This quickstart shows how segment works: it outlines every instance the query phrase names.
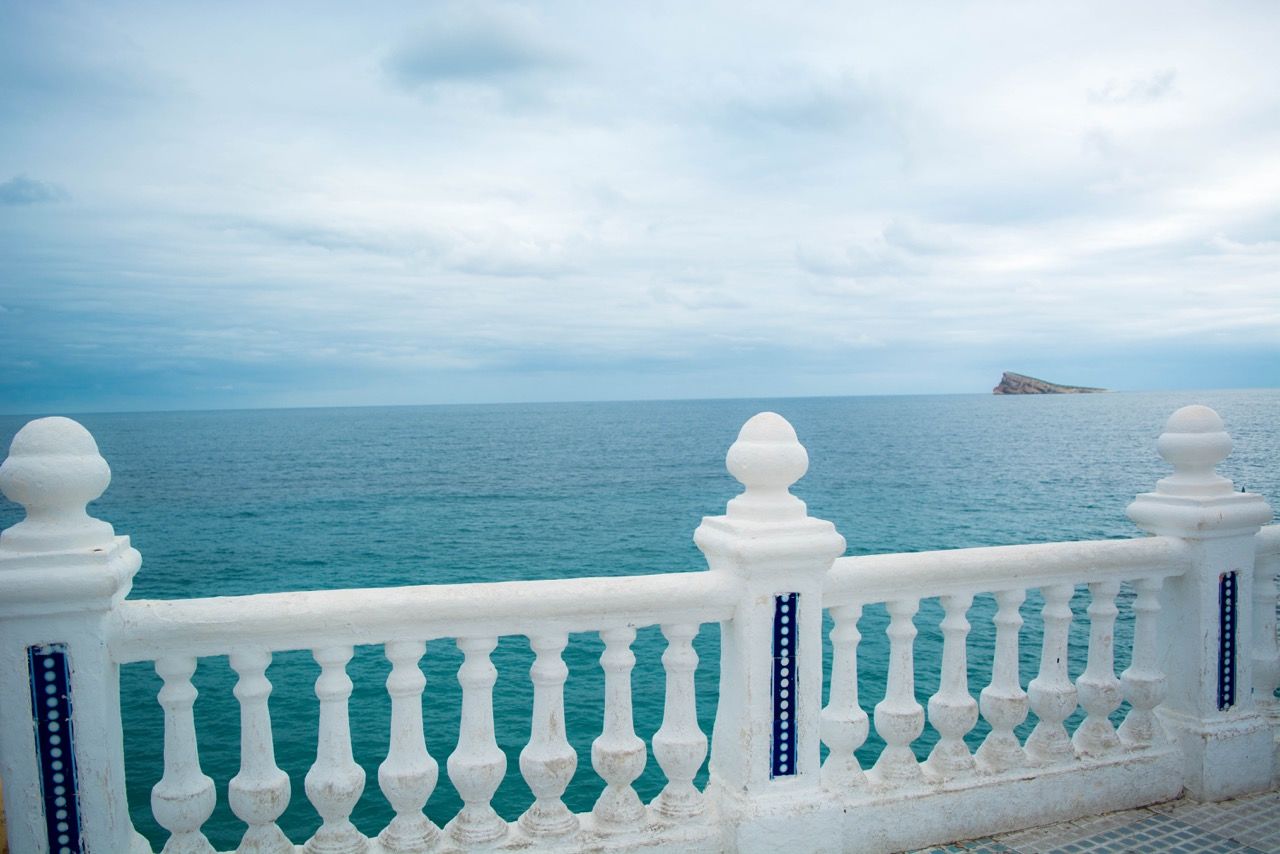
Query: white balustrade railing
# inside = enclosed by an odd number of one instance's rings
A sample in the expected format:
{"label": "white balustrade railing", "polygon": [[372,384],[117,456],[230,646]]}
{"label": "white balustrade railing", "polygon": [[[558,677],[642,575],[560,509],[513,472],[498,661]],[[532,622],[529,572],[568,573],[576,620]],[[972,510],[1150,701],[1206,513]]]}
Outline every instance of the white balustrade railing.
{"label": "white balustrade railing", "polygon": [[[27,519],[0,535],[0,761],[13,854],[151,851],[130,823],[124,788],[117,669],[126,662],[153,661],[162,686],[164,767],[150,803],[168,852],[213,852],[203,830],[217,803],[215,783],[200,767],[192,678],[202,658],[229,654],[240,715],[240,769],[226,786],[230,808],[245,827],[238,852],[419,852],[481,849],[898,851],[1176,797],[1219,799],[1274,786],[1280,712],[1276,605],[1280,534],[1262,497],[1239,492],[1213,472],[1231,445],[1213,411],[1191,406],[1174,414],[1157,446],[1175,472],[1130,505],[1130,516],[1151,537],[842,558],[844,539],[788,491],[807,468],[807,455],[784,419],[767,412],[749,421],[728,453],[728,469],[746,487],[722,516],[706,518],[695,536],[710,570],[645,576],[308,592],[170,601],[126,599],[139,559],[129,543],[83,509],[107,486],[108,473],[88,432],[67,419],[42,419],[20,431],[0,472],[0,488],[27,509]],[[314,686],[319,735],[303,789],[320,823],[310,840],[289,840],[279,824],[294,790],[275,759],[275,740],[266,672],[276,652],[307,649],[321,668]],[[352,680],[346,669],[357,646],[380,645],[391,667],[385,684],[391,723],[376,787],[394,815],[383,828],[361,828],[351,818],[367,784],[353,744]],[[495,729],[493,650],[509,636],[524,636],[532,649],[530,729],[518,762],[533,803],[513,822],[493,808],[509,764]],[[450,641],[462,652],[459,738],[443,769],[463,807],[439,825],[424,810],[442,781],[440,763],[425,746],[423,656]],[[651,747],[666,784],[647,806],[633,787],[646,765],[647,747],[634,728],[632,698],[636,629],[657,626],[666,640],[663,717]],[[603,720],[585,720],[565,704],[569,636],[585,631],[602,639]],[[695,637],[708,622],[721,624],[720,683],[707,786],[695,785],[708,754],[708,735],[698,724]],[[568,736],[598,726],[589,761],[603,788],[590,813],[575,814],[563,799],[581,760]],[[859,673],[883,673],[885,694],[868,710],[859,695]],[[882,637],[869,644],[859,624],[868,609],[882,606],[890,619]],[[1085,660],[1071,662],[1070,626],[1088,620]],[[937,667],[936,693],[919,697],[917,671]],[[916,654],[921,635],[942,643],[938,662]],[[1038,642],[1039,669],[1022,673],[1023,646]],[[823,669],[823,612],[831,617],[829,680]],[[1119,620],[1133,622],[1132,649],[1116,649]],[[974,637],[992,638],[990,661],[975,656]],[[884,748],[865,762],[872,732]],[[1037,638],[1023,628],[1027,617],[1043,627]]]}
{"label": "white balustrade railing", "polygon": [[[834,623],[832,677],[824,739],[830,751],[828,776],[839,779],[847,795],[867,805],[883,802],[886,790],[910,793],[990,790],[992,798],[1002,797],[1000,780],[1018,781],[1033,767],[1037,773],[1102,770],[1110,764],[1128,768],[1144,757],[1162,772],[1148,775],[1155,800],[1176,776],[1168,761],[1174,754],[1152,713],[1162,698],[1164,677],[1155,658],[1157,597],[1163,579],[1188,573],[1192,560],[1178,540],[1158,538],[1091,543],[1078,550],[1052,544],[836,559],[826,589]],[[857,620],[864,606],[883,603],[889,614],[886,698],[875,706],[875,731],[886,744],[870,776],[875,786],[860,790],[857,764],[848,762],[849,745],[865,740],[867,718],[850,689],[851,675],[858,671]],[[916,574],[914,589],[941,600],[941,676],[938,691],[928,699],[928,722],[939,738],[923,762],[911,747],[924,730],[925,717],[911,689],[918,599],[895,598],[900,578]],[[966,639],[972,630],[967,614],[978,594],[992,595],[996,609],[991,621],[995,636],[990,682],[981,688],[976,703],[969,686]],[[1025,688],[1019,671],[1021,611],[1029,589],[1038,589],[1044,603],[1040,671]],[[1068,631],[1077,584],[1060,582],[1070,577],[1089,592],[1090,641],[1086,669],[1073,684],[1069,676]],[[1121,679],[1114,674],[1115,601],[1123,579],[1138,591],[1133,606],[1136,623],[1132,662]],[[965,742],[980,713],[990,729],[975,752]],[[1031,709],[1039,720],[1024,746],[1016,734]],[[1131,705],[1118,735],[1109,718],[1124,700]],[[1065,723],[1080,705],[1087,715],[1070,736]],[[1098,785],[1081,773],[1079,787]]]}
{"label": "white balustrade railing", "polygon": [[[240,851],[292,851],[276,823],[288,802],[289,780],[274,764],[265,670],[274,651],[311,648],[322,670],[315,687],[320,719],[316,761],[307,775],[306,793],[323,823],[304,848],[308,853],[368,851],[374,843],[351,824],[350,815],[365,786],[364,772],[354,759],[347,703],[353,688],[346,671],[354,646],[335,642],[381,643],[392,666],[387,682],[392,718],[389,750],[378,771],[379,786],[396,815],[375,839],[379,851],[422,852],[450,845],[466,847],[562,840],[573,835],[639,839],[654,832],[653,824],[686,825],[704,813],[703,795],[692,783],[706,756],[707,736],[698,727],[694,679],[697,657],[692,642],[702,624],[732,617],[733,585],[709,573],[619,578],[312,592],[224,598],[120,602],[111,644],[119,662],[148,661],[160,650],[182,650],[184,667],[201,657],[228,652],[240,679],[236,689],[242,715],[242,772],[229,784],[233,809],[248,826]],[[568,810],[561,798],[577,766],[577,756],[567,740],[563,687],[569,672],[561,657],[570,633],[596,629],[607,646],[600,660],[606,675],[606,725],[592,752],[593,766],[607,785],[588,821]],[[534,687],[531,734],[520,756],[520,770],[536,800],[516,823],[508,824],[491,805],[507,771],[507,758],[496,739],[492,691],[498,675],[490,657],[499,635],[525,633],[536,656],[529,675]],[[446,763],[449,778],[464,807],[442,831],[422,813],[440,772],[425,746],[422,712],[424,678],[419,665],[429,638],[454,637],[464,657],[457,676],[463,694],[458,744]],[[668,676],[664,726],[653,736],[653,750],[669,783],[647,811],[631,785],[644,767],[646,749],[633,730],[630,684],[636,626],[659,625],[669,645],[661,660]],[[181,755],[166,748],[165,760],[199,775],[190,710],[194,688],[182,681],[177,729]],[[213,812],[213,787],[209,781],[198,818],[170,824],[158,806],[156,818],[182,844]],[[681,826],[673,838],[708,844],[716,829],[704,820],[694,835]],[[290,626],[279,615],[298,608],[297,597],[311,598],[304,621]],[[492,605],[484,610],[462,607],[478,596]]]}

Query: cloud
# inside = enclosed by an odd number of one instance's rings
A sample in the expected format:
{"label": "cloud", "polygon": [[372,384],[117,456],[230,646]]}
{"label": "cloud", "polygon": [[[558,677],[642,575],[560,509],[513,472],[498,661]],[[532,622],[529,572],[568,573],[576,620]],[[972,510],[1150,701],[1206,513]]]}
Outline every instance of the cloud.
{"label": "cloud", "polygon": [[1102,104],[1142,104],[1158,101],[1173,92],[1177,74],[1176,69],[1168,68],[1144,77],[1131,79],[1123,82],[1112,79],[1101,87],[1089,90],[1089,98],[1092,102]]}
{"label": "cloud", "polygon": [[18,206],[57,202],[67,200],[69,196],[64,189],[54,184],[33,179],[22,175],[18,175],[0,184],[0,205]]}
{"label": "cloud", "polygon": [[899,275],[909,271],[909,259],[902,253],[896,251],[881,239],[873,239],[844,246],[817,246],[810,244],[797,244],[795,251],[795,261],[799,268],[805,272],[817,276],[843,278],[855,278]]}
{"label": "cloud", "polygon": [[459,7],[434,17],[430,27],[420,31],[394,49],[386,58],[383,66],[386,73],[398,86],[412,91],[441,84],[463,83],[501,85],[529,75],[558,69],[568,65],[567,56],[538,35],[533,20],[510,12],[501,15],[492,10],[486,12],[469,6]]}
{"label": "cloud", "polygon": [[532,277],[559,277],[579,269],[568,259],[565,247],[554,244],[544,244],[534,241],[496,242],[480,245],[459,244],[446,252],[442,260],[445,267],[450,270],[471,275],[511,278]]}
{"label": "cloud", "polygon": [[213,228],[251,238],[264,238],[268,241],[295,246],[319,248],[332,252],[354,252],[374,255],[395,256],[403,254],[404,248],[385,232],[373,232],[356,228],[295,220],[280,221],[257,217],[230,217],[226,218],[210,218],[207,223]]}
{"label": "cloud", "polygon": [[[850,12],[822,3],[742,9],[732,4],[481,3],[299,12],[286,6],[264,15],[235,15],[193,4],[85,6],[71,17],[44,3],[17,7],[0,40],[0,178],[9,206],[0,214],[0,357],[44,367],[1,375],[0,407],[28,406],[49,388],[107,388],[125,406],[165,405],[180,386],[217,390],[216,403],[377,401],[372,389],[397,388],[395,400],[591,397],[862,392],[857,376],[894,377],[925,363],[937,369],[889,390],[953,391],[975,364],[1017,363],[1020,352],[1110,351],[1159,338],[1191,360],[1209,355],[1189,324],[1201,306],[1232,305],[1212,319],[1215,336],[1278,358],[1276,194],[1280,184],[1280,68],[1274,64],[1274,18],[1247,6],[1172,17],[1152,36],[1152,6],[1008,7],[991,1],[920,11],[888,3]],[[538,370],[558,372],[561,385],[541,386]]]}
{"label": "cloud", "polygon": [[1222,234],[1215,234],[1208,243],[1221,254],[1243,256],[1268,256],[1275,255],[1280,256],[1280,239],[1249,242],[1233,240]]}
{"label": "cloud", "polygon": [[894,219],[882,231],[883,238],[886,243],[914,254],[928,256],[954,253],[960,248],[953,239],[945,235],[935,228],[931,229],[900,219]]}
{"label": "cloud", "polygon": [[42,122],[72,119],[75,124],[91,118],[100,121],[132,119],[176,93],[173,76],[160,72],[142,56],[129,32],[140,28],[133,21],[123,26],[119,17],[107,10],[80,9],[78,15],[54,8],[14,4],[4,7],[5,25],[0,30],[0,119],[10,134],[28,130],[35,115],[47,116]]}
{"label": "cloud", "polygon": [[799,132],[840,132],[856,124],[880,117],[880,103],[852,74],[825,74],[803,66],[780,68],[765,79],[735,78],[721,81],[710,94],[713,112],[725,124],[738,127],[744,132],[758,132],[763,129],[778,129]]}
{"label": "cloud", "polygon": [[795,260],[800,269],[810,274],[823,277],[850,278],[908,276],[923,272],[930,266],[932,258],[958,253],[960,249],[951,238],[944,237],[938,229],[931,229],[895,218],[873,235],[840,245],[802,242],[795,247]]}

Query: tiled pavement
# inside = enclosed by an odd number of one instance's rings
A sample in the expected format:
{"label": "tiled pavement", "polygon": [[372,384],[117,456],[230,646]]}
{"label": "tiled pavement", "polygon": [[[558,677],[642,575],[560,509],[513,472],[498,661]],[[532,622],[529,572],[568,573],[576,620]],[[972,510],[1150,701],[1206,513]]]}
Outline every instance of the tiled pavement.
{"label": "tiled pavement", "polygon": [[989,851],[1010,854],[1079,854],[1086,852],[1161,854],[1168,851],[1180,854],[1226,854],[1231,851],[1246,854],[1280,854],[1280,792],[1270,792],[1219,803],[1200,803],[1185,799],[1139,809],[1097,816],[980,839],[953,843],[927,849],[917,854],[984,854]]}

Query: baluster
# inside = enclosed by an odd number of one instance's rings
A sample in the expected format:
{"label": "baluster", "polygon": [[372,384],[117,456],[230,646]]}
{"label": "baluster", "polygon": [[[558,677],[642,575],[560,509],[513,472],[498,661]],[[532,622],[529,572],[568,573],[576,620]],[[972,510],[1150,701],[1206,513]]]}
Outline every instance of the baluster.
{"label": "baluster", "polygon": [[695,624],[662,625],[661,630],[668,643],[662,659],[666,675],[666,687],[663,723],[652,739],[654,754],[668,781],[652,805],[656,812],[665,818],[684,819],[703,814],[704,798],[692,783],[707,754],[707,738],[698,725],[694,676],[698,660],[692,641],[700,627]]}
{"label": "baluster", "polygon": [[1028,686],[1030,704],[1039,719],[1026,744],[1027,755],[1039,765],[1069,760],[1075,756],[1063,722],[1074,712],[1077,704],[1076,689],[1068,677],[1068,634],[1073,614],[1068,603],[1074,594],[1074,585],[1065,584],[1043,587],[1044,605],[1042,611],[1044,630],[1039,674]]}
{"label": "baluster", "polygon": [[213,781],[200,768],[193,714],[193,705],[198,693],[190,680],[196,668],[196,658],[189,656],[171,656],[157,660],[155,666],[164,683],[157,697],[165,712],[164,748],[164,774],[153,788],[151,798],[153,814],[157,822],[171,834],[163,849],[164,854],[213,854],[214,850],[200,829],[214,809],[216,798]]}
{"label": "baluster", "polygon": [[833,606],[830,610],[834,624],[830,634],[833,650],[831,679],[828,704],[821,712],[821,737],[830,752],[821,769],[821,781],[828,790],[837,791],[864,784],[866,779],[854,753],[864,743],[869,732],[868,716],[859,704],[857,677],[857,648],[862,637],[856,625],[862,614],[862,605]]}
{"label": "baluster", "polygon": [[1164,579],[1156,577],[1139,579],[1134,582],[1136,597],[1134,602],[1135,624],[1131,663],[1120,677],[1124,695],[1131,707],[1119,729],[1118,734],[1122,742],[1131,749],[1140,749],[1154,744],[1157,724],[1152,710],[1164,700],[1167,678],[1159,668],[1157,644],[1157,617],[1160,610],[1159,593]]}
{"label": "baluster", "polygon": [[367,849],[367,840],[350,821],[349,817],[365,787],[365,771],[353,759],[347,703],[354,687],[344,668],[354,654],[351,645],[314,649],[313,656],[322,669],[315,685],[315,692],[319,702],[319,727],[316,759],[305,777],[305,792],[324,822],[304,847],[306,854],[356,854]]}
{"label": "baluster", "polygon": [[1257,560],[1253,588],[1253,670],[1254,698],[1259,708],[1275,726],[1280,724],[1280,704],[1274,694],[1280,685],[1280,645],[1277,641],[1277,620],[1276,616],[1277,594],[1276,574],[1277,558],[1265,557]]}
{"label": "baluster", "polygon": [[997,773],[1026,765],[1026,756],[1013,730],[1024,721],[1027,715],[1027,695],[1021,688],[1019,666],[1019,634],[1023,621],[1019,610],[1026,597],[1025,589],[1015,589],[996,592],[997,612],[994,619],[997,631],[992,681],[980,694],[982,715],[992,728],[975,755],[979,765],[987,773]]}
{"label": "baluster", "polygon": [[423,852],[438,838],[438,828],[421,813],[438,780],[438,764],[426,749],[422,716],[422,696],[426,681],[418,664],[426,649],[423,641],[395,641],[385,644],[384,652],[393,667],[385,683],[392,705],[388,755],[378,768],[378,781],[384,795],[397,814],[378,837],[384,849],[391,852]]}
{"label": "baluster", "polygon": [[459,638],[456,643],[465,656],[457,676],[463,690],[459,738],[456,749],[447,760],[448,775],[465,806],[449,824],[449,833],[459,842],[465,844],[482,844],[503,838],[508,833],[508,825],[491,806],[491,800],[505,774],[508,760],[497,744],[494,731],[492,690],[497,678],[497,671],[489,657],[498,642],[493,637]]}
{"label": "baluster", "polygon": [[646,746],[634,731],[632,705],[631,676],[636,659],[630,648],[637,634],[634,628],[621,627],[602,630],[600,635],[606,646],[599,660],[605,673],[605,701],[603,732],[592,743],[592,766],[607,784],[592,810],[600,829],[631,827],[641,822],[645,814],[644,807],[631,784],[642,774],[646,761]]}
{"label": "baluster", "polygon": [[876,732],[887,742],[871,772],[872,779],[879,785],[901,785],[923,781],[923,774],[909,744],[923,732],[924,709],[915,699],[914,688],[913,641],[917,634],[912,618],[919,608],[919,599],[900,599],[885,603],[891,618],[887,633],[890,640],[890,666],[885,698],[873,709]]}
{"label": "baluster", "polygon": [[241,762],[239,772],[228,783],[228,798],[232,811],[248,827],[237,850],[238,854],[294,854],[295,848],[276,823],[290,801],[291,787],[288,775],[276,765],[268,699],[273,687],[264,674],[271,661],[271,653],[265,648],[239,649],[230,655],[230,664],[239,677],[233,692],[240,705],[241,729]]}
{"label": "baluster", "polygon": [[568,671],[561,654],[567,644],[567,633],[532,636],[529,643],[536,654],[530,673],[534,688],[534,696],[530,740],[521,752],[519,761],[521,772],[536,800],[519,819],[520,826],[530,835],[543,837],[567,835],[578,828],[578,819],[566,806],[561,799],[577,767],[577,755],[566,739],[563,692]]}
{"label": "baluster", "polygon": [[1080,703],[1087,712],[1086,718],[1076,730],[1072,742],[1079,754],[1089,756],[1104,754],[1119,749],[1120,743],[1115,729],[1108,716],[1121,706],[1121,684],[1114,671],[1114,628],[1118,610],[1115,603],[1120,584],[1115,581],[1089,583],[1091,600],[1087,610],[1090,620],[1090,636],[1086,669],[1076,681]]}
{"label": "baluster", "polygon": [[944,639],[940,688],[928,701],[928,720],[941,736],[923,767],[930,777],[947,781],[972,770],[975,763],[963,738],[977,723],[978,706],[968,690],[966,644],[971,625],[965,616],[972,604],[973,595],[964,594],[941,597],[945,617],[940,624]]}

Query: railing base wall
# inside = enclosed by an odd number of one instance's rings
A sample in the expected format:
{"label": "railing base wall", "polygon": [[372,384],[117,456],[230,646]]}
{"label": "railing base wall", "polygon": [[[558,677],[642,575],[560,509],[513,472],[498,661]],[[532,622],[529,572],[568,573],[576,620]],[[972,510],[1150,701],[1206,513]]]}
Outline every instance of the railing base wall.
{"label": "railing base wall", "polygon": [[707,796],[720,827],[721,852],[759,852],[797,854],[808,852],[836,852],[842,850],[840,843],[844,836],[847,808],[843,799],[821,789],[810,786],[803,789],[783,790],[773,794],[729,792],[719,786],[713,778],[707,789]]}
{"label": "railing base wall", "polygon": [[[554,854],[619,854],[623,852],[714,854],[727,851],[736,854],[837,854],[891,854],[1165,802],[1183,795],[1183,756],[1171,745],[1101,760],[1084,760],[1054,768],[1036,768],[957,781],[942,789],[923,786],[882,793],[868,787],[842,795],[809,788],[747,798],[723,791],[713,780],[707,791],[709,807],[707,814],[684,824],[670,823],[650,813],[642,825],[628,831],[610,831],[599,827],[592,814],[579,814],[580,829],[561,839],[532,838],[513,821],[506,836],[483,850],[550,852]],[[470,851],[443,834],[430,849],[433,854],[452,854]],[[370,839],[367,854],[387,854],[377,839]]]}
{"label": "railing base wall", "polygon": [[[724,851],[720,836],[720,829],[710,816],[703,816],[684,824],[672,824],[649,813],[643,825],[633,830],[611,831],[597,827],[594,816],[589,813],[578,815],[579,829],[561,839],[535,838],[526,833],[517,822],[509,822],[507,835],[500,840],[486,845],[462,846],[443,832],[426,850],[433,854],[460,854],[477,851],[536,851],[540,854],[620,854],[624,852],[644,852],[648,854],[715,854]],[[369,838],[364,854],[393,854],[376,838]],[[230,850],[221,854],[236,854]]]}
{"label": "railing base wall", "polygon": [[[841,847],[821,848],[814,851],[840,850],[862,854],[886,854],[1001,833],[1164,802],[1182,795],[1182,757],[1172,745],[1106,760],[1079,761],[1056,768],[1025,769],[940,789],[899,790],[886,797],[867,791],[843,799],[844,821]],[[789,854],[799,851],[792,845]]]}
{"label": "railing base wall", "polygon": [[1259,760],[1274,751],[1275,737],[1270,723],[1263,714],[1233,714],[1220,720],[1206,721],[1168,709],[1157,709],[1157,715],[1165,728],[1180,745],[1183,758],[1183,778],[1188,794],[1197,800],[1216,801],[1267,790],[1271,784],[1276,769]]}

